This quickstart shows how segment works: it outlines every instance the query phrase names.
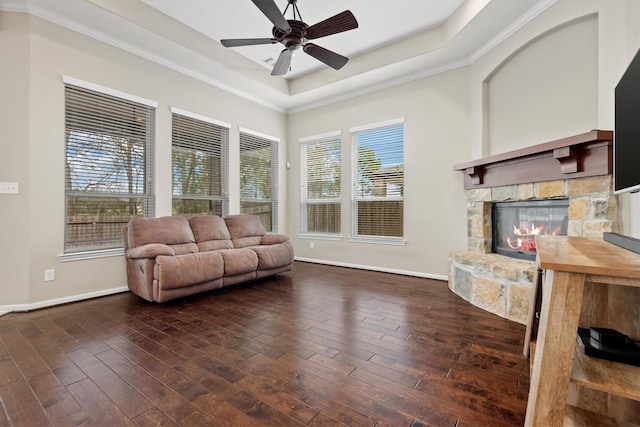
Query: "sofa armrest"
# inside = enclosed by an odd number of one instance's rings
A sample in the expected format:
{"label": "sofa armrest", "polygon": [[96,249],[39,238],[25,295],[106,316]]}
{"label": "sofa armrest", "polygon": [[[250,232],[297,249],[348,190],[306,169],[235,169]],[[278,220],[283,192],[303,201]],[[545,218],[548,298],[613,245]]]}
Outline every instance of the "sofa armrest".
{"label": "sofa armrest", "polygon": [[156,243],[154,244],[148,244],[133,248],[128,249],[126,252],[126,257],[130,259],[151,258],[155,258],[156,256],[163,255],[171,256],[176,255],[174,251],[170,246],[163,244]]}
{"label": "sofa armrest", "polygon": [[270,233],[263,235],[261,241],[261,245],[270,245],[279,244],[285,242],[289,240],[289,237],[285,235],[281,234],[273,233]]}

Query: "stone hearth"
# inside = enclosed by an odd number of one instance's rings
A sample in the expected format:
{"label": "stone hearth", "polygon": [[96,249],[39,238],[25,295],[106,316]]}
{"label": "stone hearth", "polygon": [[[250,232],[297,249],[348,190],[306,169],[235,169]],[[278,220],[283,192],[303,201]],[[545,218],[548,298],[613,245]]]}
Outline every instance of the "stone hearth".
{"label": "stone hearth", "polygon": [[[603,131],[592,132],[453,167],[464,172],[467,201],[468,235],[468,252],[451,252],[449,262],[449,287],[453,292],[475,305],[495,314],[523,324],[527,323],[530,297],[535,267],[535,262],[515,259],[492,253],[491,210],[493,202],[555,199],[564,198],[569,200],[568,214],[569,218],[567,235],[571,236],[600,237],[604,231],[618,231],[618,201],[612,190],[611,161],[612,133]],[[515,177],[507,172],[510,167],[526,168],[529,158],[536,168],[543,161],[555,162],[559,171],[538,176],[537,182],[517,182],[530,180],[519,172]],[[567,168],[567,156],[557,156],[559,151],[572,154],[575,164]],[[491,183],[483,182],[482,178],[489,169],[491,174]],[[505,177],[501,180],[498,172],[502,167]],[[595,157],[603,157],[605,162],[595,161]],[[531,176],[536,176],[535,172],[526,172]],[[599,168],[593,168],[589,165],[598,164]],[[555,177],[562,178],[546,180]]]}

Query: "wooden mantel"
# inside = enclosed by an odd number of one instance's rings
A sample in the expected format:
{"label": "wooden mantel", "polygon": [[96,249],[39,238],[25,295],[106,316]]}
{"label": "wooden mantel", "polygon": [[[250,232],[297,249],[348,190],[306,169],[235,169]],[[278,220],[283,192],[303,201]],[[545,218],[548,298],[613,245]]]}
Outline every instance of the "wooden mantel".
{"label": "wooden mantel", "polygon": [[599,130],[593,130],[589,132],[477,160],[455,165],[454,170],[464,172],[464,189],[481,188],[546,181],[594,176],[611,174],[613,161],[613,131]]}

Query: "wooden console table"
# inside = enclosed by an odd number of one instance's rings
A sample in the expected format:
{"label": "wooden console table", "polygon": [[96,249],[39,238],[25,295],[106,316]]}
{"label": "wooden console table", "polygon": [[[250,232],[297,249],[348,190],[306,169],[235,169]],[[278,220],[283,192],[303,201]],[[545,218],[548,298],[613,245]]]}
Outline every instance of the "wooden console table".
{"label": "wooden console table", "polygon": [[[525,341],[535,340],[535,349],[532,353],[532,370],[525,426],[545,427],[594,425],[601,426],[630,425],[640,422],[640,368],[585,356],[576,344],[577,327],[606,327],[616,329],[636,340],[640,339],[640,255],[596,238],[540,236],[536,238],[538,267],[543,271],[540,316],[536,338],[531,334],[535,317],[535,303],[531,303],[530,318]],[[574,396],[567,400],[571,384],[573,388],[594,390],[604,397],[604,405],[580,404],[579,397]],[[585,410],[584,406],[601,408],[598,414]],[[532,295],[532,301],[539,299],[541,295]],[[602,407],[606,407],[606,413],[602,414]]]}

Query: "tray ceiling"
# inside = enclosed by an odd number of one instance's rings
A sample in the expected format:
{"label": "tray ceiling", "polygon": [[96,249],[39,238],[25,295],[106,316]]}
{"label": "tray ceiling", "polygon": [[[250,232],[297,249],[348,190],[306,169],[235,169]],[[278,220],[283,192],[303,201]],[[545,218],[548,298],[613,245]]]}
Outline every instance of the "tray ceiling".
{"label": "tray ceiling", "polygon": [[[282,112],[295,112],[468,64],[553,4],[557,0],[405,0],[394,2],[378,0],[323,1],[299,0],[298,7],[305,22],[312,25],[347,9],[352,11],[359,23],[358,29],[314,40],[316,44],[351,58],[346,66],[337,72],[302,52],[293,57],[292,71],[281,77],[271,77],[268,58],[277,58],[282,48],[281,44],[246,47],[225,48],[218,41],[223,38],[271,37],[272,24],[250,0],[0,0],[0,10],[26,12],[126,50],[223,89]],[[282,11],[286,5],[286,0],[275,0]]]}

